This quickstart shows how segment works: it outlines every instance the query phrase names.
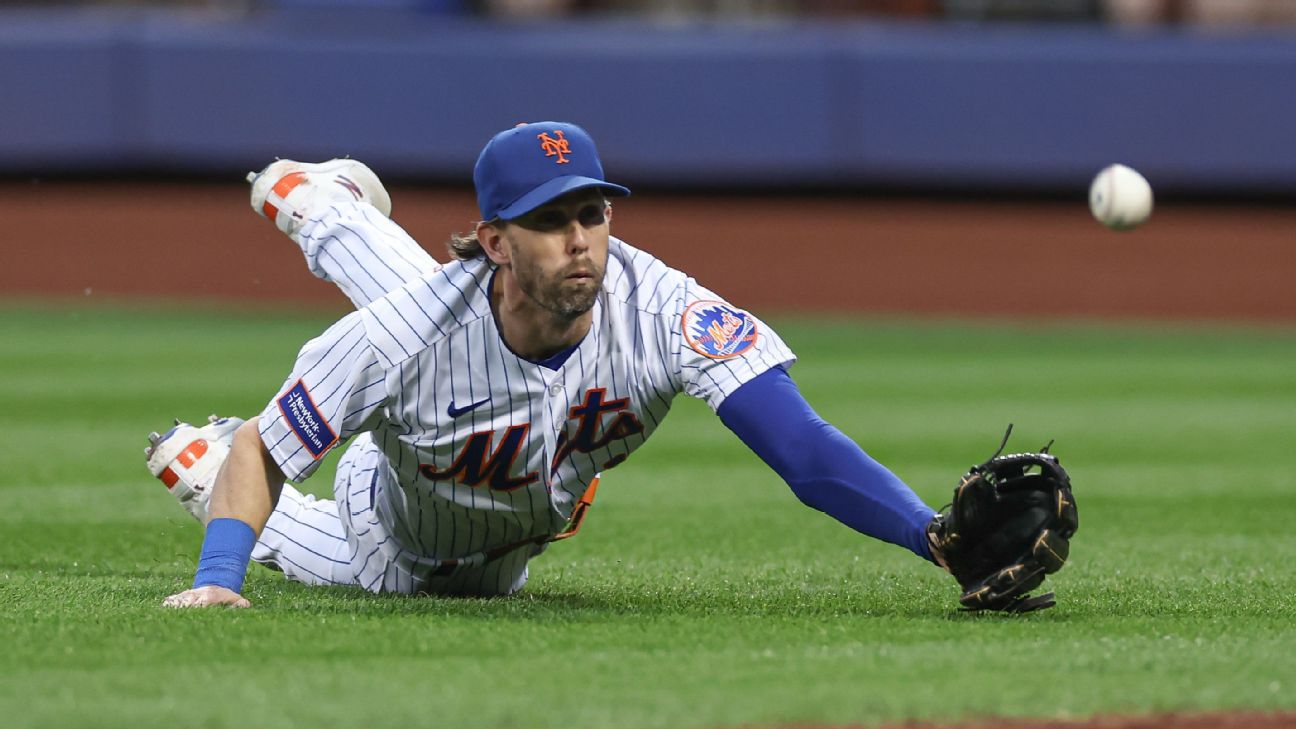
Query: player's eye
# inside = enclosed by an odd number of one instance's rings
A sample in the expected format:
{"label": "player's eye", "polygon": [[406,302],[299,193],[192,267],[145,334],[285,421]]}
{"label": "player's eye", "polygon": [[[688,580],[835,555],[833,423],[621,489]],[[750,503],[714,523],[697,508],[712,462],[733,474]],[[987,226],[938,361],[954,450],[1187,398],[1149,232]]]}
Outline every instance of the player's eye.
{"label": "player's eye", "polygon": [[535,229],[544,231],[561,229],[566,226],[568,219],[566,215],[561,211],[557,210],[541,210],[531,220],[531,226]]}
{"label": "player's eye", "polygon": [[578,212],[578,220],[582,226],[588,228],[597,226],[603,224],[606,219],[605,211],[607,207],[603,204],[583,206]]}
{"label": "player's eye", "polygon": [[570,225],[573,220],[577,221],[582,227],[591,228],[605,223],[607,218],[606,214],[607,206],[603,200],[582,205],[575,210],[575,215],[570,217],[562,207],[542,208],[520,218],[517,222],[526,228],[540,232],[550,232],[564,229]]}

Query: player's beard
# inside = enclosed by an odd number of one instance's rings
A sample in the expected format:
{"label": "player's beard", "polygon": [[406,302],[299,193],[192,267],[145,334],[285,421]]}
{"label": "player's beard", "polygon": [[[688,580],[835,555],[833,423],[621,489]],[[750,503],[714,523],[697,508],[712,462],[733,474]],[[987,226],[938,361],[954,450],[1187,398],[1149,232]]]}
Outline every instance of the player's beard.
{"label": "player's beard", "polygon": [[[542,309],[562,320],[574,320],[591,310],[601,288],[607,260],[601,262],[590,259],[575,262],[554,274],[546,275],[535,262],[523,255],[519,256],[515,250],[512,263],[514,277],[520,289]],[[569,280],[568,276],[582,269],[591,275],[581,280]]]}

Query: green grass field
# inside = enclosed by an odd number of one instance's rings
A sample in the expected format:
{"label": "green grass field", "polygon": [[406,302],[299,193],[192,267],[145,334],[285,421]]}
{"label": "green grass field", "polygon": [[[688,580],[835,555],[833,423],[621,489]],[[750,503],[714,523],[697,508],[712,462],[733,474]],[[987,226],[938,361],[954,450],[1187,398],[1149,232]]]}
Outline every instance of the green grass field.
{"label": "green grass field", "polygon": [[[1096,713],[1296,708],[1296,331],[1182,327],[774,320],[801,358],[793,373],[820,412],[939,507],[960,473],[992,453],[1007,422],[1016,422],[1013,448],[1037,448],[1050,439],[1074,479],[1082,520],[1068,567],[1049,581],[1061,603],[1053,610],[1022,617],[959,614],[953,580],[899,548],[871,541],[808,509],[699,403],[683,397],[655,439],[607,477],[582,534],[537,559],[523,595],[495,600],[413,598],[305,588],[254,565],[245,592],[256,607],[246,611],[168,611],[157,604],[190,581],[202,533],[143,468],[144,435],[173,417],[256,413],[275,392],[301,343],[328,324],[326,318],[192,309],[160,316],[135,308],[79,309],[13,304],[0,308],[0,722],[6,727],[309,727],[314,726],[563,727],[716,727],[858,723],[996,715],[1078,717]],[[328,494],[332,472],[325,467],[307,489]]]}

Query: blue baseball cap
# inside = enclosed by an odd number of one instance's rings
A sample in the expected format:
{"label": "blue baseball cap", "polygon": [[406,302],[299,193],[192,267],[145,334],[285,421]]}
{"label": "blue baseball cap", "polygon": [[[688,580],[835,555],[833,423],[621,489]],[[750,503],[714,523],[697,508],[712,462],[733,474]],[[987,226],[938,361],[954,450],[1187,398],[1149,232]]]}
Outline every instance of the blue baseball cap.
{"label": "blue baseball cap", "polygon": [[482,150],[475,165],[473,178],[482,220],[517,218],[566,193],[579,189],[597,187],[610,196],[629,196],[630,189],[606,181],[594,142],[587,132],[574,124],[558,122],[538,122],[519,125],[495,135]]}

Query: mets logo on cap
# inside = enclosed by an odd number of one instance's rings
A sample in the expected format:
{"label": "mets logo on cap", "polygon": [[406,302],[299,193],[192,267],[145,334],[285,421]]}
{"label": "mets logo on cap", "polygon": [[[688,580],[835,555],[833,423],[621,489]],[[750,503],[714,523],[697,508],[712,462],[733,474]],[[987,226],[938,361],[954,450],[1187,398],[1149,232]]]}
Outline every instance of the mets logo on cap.
{"label": "mets logo on cap", "polygon": [[703,356],[713,359],[726,359],[739,356],[753,347],[757,341],[758,331],[756,320],[748,313],[721,301],[701,300],[693,303],[685,310],[682,321],[683,334],[690,347]]}
{"label": "mets logo on cap", "polygon": [[536,137],[540,140],[540,145],[546,157],[556,156],[555,164],[566,164],[570,162],[565,155],[571,155],[570,144],[562,130],[554,130],[553,137],[543,132]]}

